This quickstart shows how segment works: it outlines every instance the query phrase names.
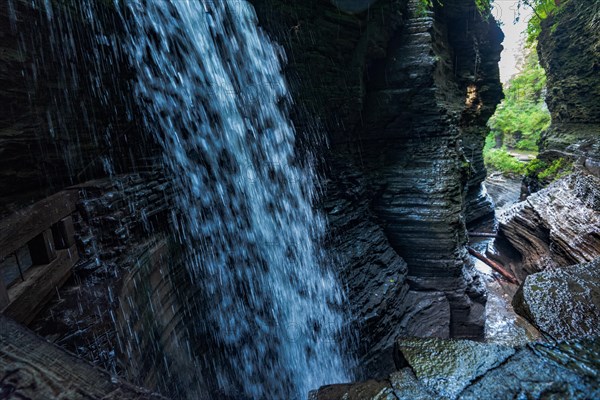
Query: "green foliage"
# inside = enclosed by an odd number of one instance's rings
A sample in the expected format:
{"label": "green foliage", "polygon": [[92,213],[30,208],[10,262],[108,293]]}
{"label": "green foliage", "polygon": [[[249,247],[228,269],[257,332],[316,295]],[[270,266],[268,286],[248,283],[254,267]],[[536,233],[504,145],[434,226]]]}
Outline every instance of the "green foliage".
{"label": "green foliage", "polygon": [[527,38],[527,43],[531,44],[536,42],[538,37],[541,32],[541,22],[553,13],[558,7],[555,0],[520,0],[517,8],[526,7],[530,8],[533,12],[532,18],[528,21],[528,25],[526,30]]}
{"label": "green foliage", "polygon": [[430,10],[433,6],[433,0],[419,0],[419,6],[417,10],[417,15],[422,16],[426,15],[426,12]]}
{"label": "green foliage", "polygon": [[513,77],[505,88],[505,98],[498,107],[488,123],[491,130],[490,135],[494,137],[501,136],[505,146],[523,151],[534,152],[538,150],[537,146],[541,133],[550,126],[550,116],[544,101],[544,93],[546,82],[545,72],[539,63],[534,47],[525,48],[525,55],[521,71]]}
{"label": "green foliage", "polygon": [[491,9],[491,0],[475,0],[475,3],[477,8],[482,15],[488,14]]}
{"label": "green foliage", "polygon": [[505,174],[523,174],[527,165],[521,162],[511,155],[504,149],[491,149],[484,153],[484,161],[487,168],[499,171]]}
{"label": "green foliage", "polygon": [[531,178],[535,178],[548,184],[553,181],[569,174],[573,172],[573,163],[569,160],[565,158],[558,158],[549,163],[540,159],[536,159],[530,162],[525,169],[525,174]]}

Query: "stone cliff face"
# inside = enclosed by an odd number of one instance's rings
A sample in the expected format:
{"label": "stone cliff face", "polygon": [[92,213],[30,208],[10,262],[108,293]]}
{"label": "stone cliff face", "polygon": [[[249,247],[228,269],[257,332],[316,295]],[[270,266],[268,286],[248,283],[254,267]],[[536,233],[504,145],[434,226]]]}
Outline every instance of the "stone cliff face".
{"label": "stone cliff face", "polygon": [[293,5],[283,0],[255,0],[254,4],[262,24],[285,48],[289,61],[286,70],[298,108],[294,120],[301,137],[328,136],[329,149],[317,148],[326,158],[326,188],[323,203],[330,225],[330,248],[337,256],[340,273],[349,291],[349,302],[361,328],[363,348],[368,349],[366,359],[372,361],[371,376],[389,369],[390,360],[384,362],[379,358],[390,349],[397,336],[478,336],[482,334],[485,297],[480,283],[472,277],[468,267],[466,224],[492,214],[491,204],[480,186],[485,174],[481,153],[486,132],[485,123],[502,96],[497,64],[502,34],[497,25],[481,16],[472,1],[448,1],[434,11],[422,12],[415,1],[335,2],[339,8],[322,1],[309,1]]}
{"label": "stone cliff face", "polygon": [[548,91],[546,100],[552,117],[552,125],[542,138],[542,152],[563,152],[577,160],[590,172],[600,176],[600,145],[598,141],[600,130],[600,81],[598,77],[600,73],[600,22],[598,18],[600,11],[600,5],[597,1],[579,2],[571,0],[563,3],[554,14],[543,22],[538,48],[540,62],[546,71]]}
{"label": "stone cliff face", "polygon": [[546,160],[562,159],[574,164],[574,174],[558,180],[546,188],[532,195],[524,202],[516,205],[500,218],[500,229],[523,257],[522,270],[516,272],[522,280],[529,274],[549,268],[566,267],[573,264],[589,262],[600,255],[600,238],[598,234],[600,226],[600,215],[596,198],[600,189],[600,156],[598,138],[600,134],[600,81],[597,76],[600,69],[600,36],[598,28],[598,2],[566,1],[543,22],[538,47],[541,62],[546,71],[548,89],[547,102],[552,118],[551,128],[542,137],[540,158]]}
{"label": "stone cliff face", "polygon": [[[497,64],[502,36],[496,24],[480,14],[472,0],[446,0],[443,7],[421,12],[415,0],[323,1],[253,0],[261,23],[285,49],[288,57],[286,72],[296,102],[291,111],[298,133],[300,150],[310,148],[322,162],[324,189],[319,205],[327,216],[330,228],[327,243],[348,293],[352,327],[359,327],[364,376],[384,376],[395,368],[391,351],[398,336],[477,337],[483,333],[485,296],[481,283],[471,275],[467,251],[466,225],[491,215],[491,203],[480,185],[485,175],[481,155],[487,120],[502,96]],[[86,21],[84,9],[55,9],[55,19],[19,1],[0,4],[1,46],[9,50],[1,52],[0,95],[12,108],[0,111],[0,155],[0,185],[11,189],[2,193],[0,213],[8,212],[11,204],[21,204],[61,187],[106,174],[106,167],[120,173],[140,164],[145,156],[152,156],[138,129],[130,99],[119,96],[129,92],[128,71],[110,45],[121,29],[112,10],[101,11],[102,21]],[[74,76],[102,76],[101,85],[79,85]],[[98,23],[115,35],[99,40],[89,33],[98,31]],[[110,58],[116,70],[99,69],[96,57]],[[69,47],[74,37],[83,38],[87,46]],[[82,102],[89,115],[77,115],[75,104]],[[28,26],[38,28],[30,36]],[[103,217],[102,211],[88,218]],[[78,74],[92,69],[95,74]]]}
{"label": "stone cliff face", "polygon": [[[142,155],[148,153],[137,126],[127,81],[130,75],[114,42],[122,30],[114,8],[102,2],[75,3],[68,5],[64,2],[27,2],[10,0],[0,3],[0,100],[3,106],[0,112],[0,215],[9,213],[32,201],[53,193],[66,186],[107,174],[129,170],[134,165],[140,166]],[[93,14],[88,12],[87,7],[97,7]]]}

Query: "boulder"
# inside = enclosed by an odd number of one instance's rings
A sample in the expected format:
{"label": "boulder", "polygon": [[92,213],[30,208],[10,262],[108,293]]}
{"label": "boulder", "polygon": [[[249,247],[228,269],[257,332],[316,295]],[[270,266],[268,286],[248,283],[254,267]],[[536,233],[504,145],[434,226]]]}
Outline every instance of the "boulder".
{"label": "boulder", "polygon": [[529,320],[542,331],[555,339],[569,339],[589,336],[600,335],[600,257],[592,262],[559,269],[549,270],[528,276],[513,298],[513,306],[515,310]]}
{"label": "boulder", "polygon": [[412,400],[439,399],[443,400],[518,399],[538,400],[545,399],[591,399],[600,397],[600,338],[567,341],[551,344],[535,343],[518,347],[473,342],[468,340],[412,339],[400,340],[397,345],[397,360],[400,370],[391,374],[386,380],[327,386],[311,393],[312,400]]}

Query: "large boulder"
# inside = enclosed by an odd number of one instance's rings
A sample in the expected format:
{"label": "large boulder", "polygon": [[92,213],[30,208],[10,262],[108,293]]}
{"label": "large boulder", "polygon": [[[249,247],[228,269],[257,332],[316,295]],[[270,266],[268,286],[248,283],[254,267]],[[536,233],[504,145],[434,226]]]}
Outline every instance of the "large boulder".
{"label": "large boulder", "polygon": [[516,311],[528,319],[542,331],[556,339],[569,339],[600,334],[600,257],[593,262],[560,269],[549,270],[528,276],[513,298],[513,306]]}
{"label": "large boulder", "polygon": [[600,397],[600,385],[598,379],[600,375],[600,338],[547,344],[536,343],[520,347],[513,347],[462,340],[420,339],[400,340],[397,345],[397,360],[400,370],[391,374],[386,380],[340,385],[329,385],[311,393],[311,400],[396,400],[455,399],[468,400],[491,399],[591,399]]}

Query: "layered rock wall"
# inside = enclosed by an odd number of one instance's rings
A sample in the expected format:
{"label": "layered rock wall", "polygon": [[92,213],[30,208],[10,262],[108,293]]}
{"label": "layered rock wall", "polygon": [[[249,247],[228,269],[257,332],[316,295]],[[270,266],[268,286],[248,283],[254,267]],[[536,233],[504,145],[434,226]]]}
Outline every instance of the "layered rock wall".
{"label": "layered rock wall", "polygon": [[597,76],[600,69],[600,35],[598,15],[599,2],[565,1],[543,22],[538,47],[541,63],[547,73],[547,102],[552,118],[551,127],[542,135],[540,159],[549,161],[561,159],[573,164],[574,174],[562,178],[508,210],[501,218],[500,230],[523,257],[522,269],[516,272],[522,280],[529,274],[549,268],[566,267],[573,264],[589,262],[600,255],[600,213],[596,199],[600,190],[600,152],[600,81]]}
{"label": "layered rock wall", "polygon": [[371,350],[365,359],[375,360],[377,352],[386,352],[396,336],[477,336],[483,333],[484,298],[480,284],[472,279],[468,267],[466,224],[491,214],[491,205],[481,185],[485,173],[480,153],[486,133],[485,123],[502,96],[497,64],[502,34],[496,24],[482,16],[470,0],[450,1],[432,11],[424,11],[416,1],[332,2],[338,6],[315,0],[294,4],[280,0],[254,0],[261,24],[284,46],[288,57],[286,71],[295,101],[294,121],[303,142],[322,143],[325,135],[330,148],[312,146],[316,153],[325,155],[325,192],[322,204],[330,225],[330,250],[337,256],[340,273],[347,287],[352,311],[362,326],[363,346]]}
{"label": "layered rock wall", "polygon": [[115,8],[107,2],[70,1],[54,2],[27,2],[19,0],[8,0],[0,3],[0,100],[3,104],[0,114],[0,215],[12,212],[33,201],[73,184],[117,172],[130,170],[133,165],[143,165],[143,155],[151,153],[137,123],[128,81],[131,75],[116,43],[123,30]]}
{"label": "layered rock wall", "polygon": [[600,63],[600,5],[597,1],[581,2],[571,0],[563,2],[555,12],[542,23],[542,31],[539,38],[538,47],[540,62],[546,71],[548,88],[546,100],[552,117],[552,124],[549,130],[542,136],[542,152],[563,152],[578,158],[578,162],[589,172],[600,175],[600,143],[598,139],[600,132]]}

